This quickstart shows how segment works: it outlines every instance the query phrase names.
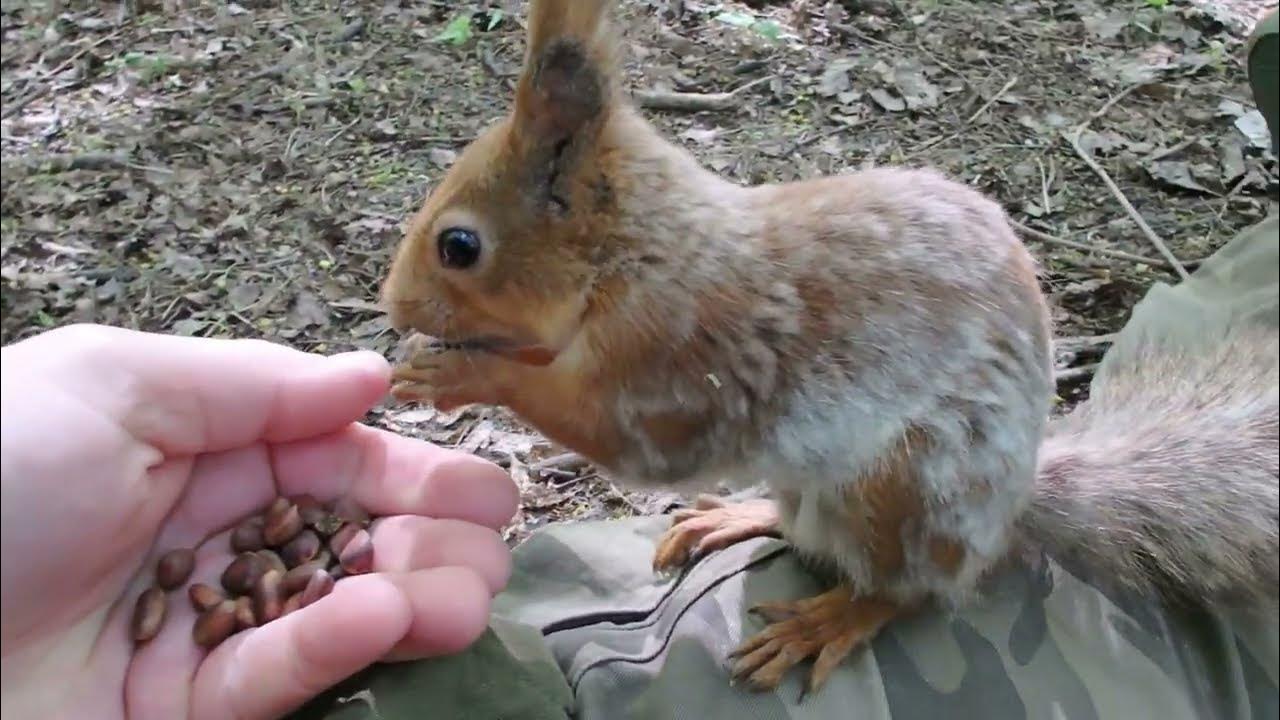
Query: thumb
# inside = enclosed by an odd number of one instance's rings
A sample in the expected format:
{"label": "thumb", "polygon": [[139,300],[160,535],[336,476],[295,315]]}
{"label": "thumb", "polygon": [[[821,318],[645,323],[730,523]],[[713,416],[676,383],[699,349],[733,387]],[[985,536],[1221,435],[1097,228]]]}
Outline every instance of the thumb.
{"label": "thumb", "polygon": [[226,450],[259,441],[286,442],[335,431],[361,418],[389,389],[390,367],[384,357],[365,351],[326,356],[304,352],[261,340],[230,340],[171,336],[96,325],[75,325],[50,332],[6,349],[6,354],[30,343],[44,346],[27,348],[37,357],[48,358],[56,368],[57,380],[72,385],[81,395],[108,413],[136,438],[170,455]]}

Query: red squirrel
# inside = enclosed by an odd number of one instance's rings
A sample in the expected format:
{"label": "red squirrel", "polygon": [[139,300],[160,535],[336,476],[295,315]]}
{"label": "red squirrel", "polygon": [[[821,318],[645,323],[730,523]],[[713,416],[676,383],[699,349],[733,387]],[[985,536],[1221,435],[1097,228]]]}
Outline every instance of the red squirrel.
{"label": "red squirrel", "polygon": [[678,513],[655,554],[655,568],[677,568],[699,554],[757,535],[779,534],[799,553],[837,568],[840,582],[816,597],[755,607],[769,624],[731,654],[733,677],[770,689],[800,660],[815,658],[806,691],[817,690],[838,663],[888,622],[930,600],[964,602],[982,576],[1021,542],[1080,558],[1142,592],[1275,603],[1277,592],[1277,338],[1275,331],[1226,328],[1218,349],[1190,352],[1152,341],[1142,367],[1119,368],[1088,404],[1050,424],[1054,383],[1050,316],[1034,262],[997,203],[933,170],[885,168],[782,184],[743,187],[718,176],[658,133],[629,102],[619,74],[619,45],[606,0],[531,0],[525,57],[511,112],[467,146],[412,220],[387,275],[381,295],[393,328],[410,336],[410,356],[395,368],[394,396],[447,409],[474,403],[506,406],[547,437],[582,454],[622,482],[690,489],[720,480],[767,484],[772,499],[728,503],[709,499]]}

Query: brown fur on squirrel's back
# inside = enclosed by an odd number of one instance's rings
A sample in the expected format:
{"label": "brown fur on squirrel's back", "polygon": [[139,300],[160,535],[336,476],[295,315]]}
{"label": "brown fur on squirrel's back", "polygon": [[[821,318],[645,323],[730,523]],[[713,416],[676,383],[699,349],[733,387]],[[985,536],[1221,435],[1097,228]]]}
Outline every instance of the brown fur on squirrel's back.
{"label": "brown fur on squirrel's back", "polygon": [[1204,602],[1276,603],[1280,574],[1277,569],[1280,495],[1278,491],[1280,388],[1277,378],[1280,361],[1276,329],[1261,327],[1219,327],[1217,335],[1193,341],[1147,337],[1107,363],[1087,402],[1050,424],[1041,453],[1038,486],[1031,505],[1019,521],[1021,532],[1055,554],[1139,592]]}

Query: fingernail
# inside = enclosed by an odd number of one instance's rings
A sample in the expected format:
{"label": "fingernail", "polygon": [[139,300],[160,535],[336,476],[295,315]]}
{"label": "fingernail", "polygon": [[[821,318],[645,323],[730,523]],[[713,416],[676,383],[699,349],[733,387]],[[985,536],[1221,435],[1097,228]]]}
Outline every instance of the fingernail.
{"label": "fingernail", "polygon": [[335,354],[328,357],[327,362],[338,367],[373,373],[390,378],[391,367],[387,359],[378,353],[367,350],[358,350]]}

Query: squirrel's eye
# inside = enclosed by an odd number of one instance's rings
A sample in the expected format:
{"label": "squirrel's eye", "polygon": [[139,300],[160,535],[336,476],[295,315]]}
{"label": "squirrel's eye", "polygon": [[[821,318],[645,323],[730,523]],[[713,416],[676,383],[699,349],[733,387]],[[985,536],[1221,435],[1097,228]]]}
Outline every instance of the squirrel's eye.
{"label": "squirrel's eye", "polygon": [[464,269],[473,265],[478,261],[481,251],[481,243],[477,235],[472,231],[457,227],[445,229],[438,235],[438,252],[441,264],[446,268],[459,269]]}

